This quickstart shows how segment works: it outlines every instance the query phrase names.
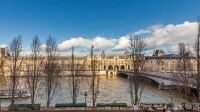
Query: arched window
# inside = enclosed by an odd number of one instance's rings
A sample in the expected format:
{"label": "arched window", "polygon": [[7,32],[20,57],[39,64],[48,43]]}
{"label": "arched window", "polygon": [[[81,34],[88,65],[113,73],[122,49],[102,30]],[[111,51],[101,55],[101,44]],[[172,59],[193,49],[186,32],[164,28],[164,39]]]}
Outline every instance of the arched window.
{"label": "arched window", "polygon": [[112,65],[109,65],[108,68],[108,70],[113,70],[113,69]]}
{"label": "arched window", "polygon": [[106,65],[104,65],[104,70],[106,70]]}
{"label": "arched window", "polygon": [[125,68],[124,64],[123,66],[122,64],[120,67],[121,70],[124,70]]}

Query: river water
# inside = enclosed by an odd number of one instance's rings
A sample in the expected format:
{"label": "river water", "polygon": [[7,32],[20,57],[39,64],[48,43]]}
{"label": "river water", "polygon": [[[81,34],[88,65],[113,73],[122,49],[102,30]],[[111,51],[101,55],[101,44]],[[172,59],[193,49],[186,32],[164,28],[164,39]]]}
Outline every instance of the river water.
{"label": "river water", "polygon": [[[100,80],[99,93],[97,99],[97,103],[111,103],[115,102],[120,103],[126,103],[129,105],[131,105],[130,95],[129,82],[126,78],[122,77],[114,76],[100,76]],[[142,95],[141,102],[146,103],[169,103],[171,102],[170,93],[168,90],[160,90],[154,85],[152,85],[148,83],[143,83],[144,90],[143,91]],[[70,88],[68,80],[70,80],[66,77],[61,77],[63,78],[59,78],[59,80],[60,86],[58,87],[56,92],[51,103],[51,106],[54,106],[56,102],[57,103],[62,103],[69,102],[73,101],[71,99]],[[77,101],[78,102],[85,102],[84,93],[86,92],[88,93],[87,100],[87,105],[92,105],[90,86],[89,81],[90,77],[84,77],[86,78],[82,78],[80,86],[79,95]],[[47,105],[46,104],[46,99],[45,95],[44,84],[40,90],[37,99],[36,103],[39,103],[43,106]],[[178,104],[183,103],[181,102],[186,102],[188,101],[175,94],[173,98],[173,103]],[[30,103],[30,98],[22,98],[16,100],[16,103]],[[8,100],[2,100],[2,105],[3,107],[7,107],[10,103],[10,101]],[[23,83],[25,84],[22,84],[23,88],[27,88],[27,84]]]}

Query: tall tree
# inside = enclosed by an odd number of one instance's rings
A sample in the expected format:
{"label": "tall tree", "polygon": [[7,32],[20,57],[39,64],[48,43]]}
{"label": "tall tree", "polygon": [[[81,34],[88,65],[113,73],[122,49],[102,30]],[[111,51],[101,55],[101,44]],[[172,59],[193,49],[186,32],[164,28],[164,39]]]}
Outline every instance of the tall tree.
{"label": "tall tree", "polygon": [[27,72],[26,81],[27,81],[31,96],[31,104],[34,104],[36,100],[39,90],[41,79],[41,70],[42,66],[41,51],[41,47],[40,49],[41,44],[39,39],[36,35],[35,37],[33,37],[31,45],[31,52],[32,50],[31,56],[27,58],[27,64],[26,62]]}
{"label": "tall tree", "polygon": [[179,78],[180,83],[181,83],[185,84],[182,86],[178,86],[178,90],[182,93],[184,93],[184,97],[188,99],[188,101],[192,101],[193,97],[193,95],[191,93],[190,87],[188,87],[190,83],[190,77],[192,74],[192,64],[190,60],[191,56],[190,54],[189,47],[187,49],[185,43],[179,43],[178,48],[179,46],[179,54],[180,58],[179,59],[179,63],[177,63],[177,71],[179,71],[181,75]]}
{"label": "tall tree", "polygon": [[[132,64],[132,69],[134,73],[134,77],[129,76],[130,86],[130,90],[131,100],[132,104],[137,105],[138,105],[141,98],[141,96],[143,89],[140,82],[140,76],[143,69],[143,67],[145,60],[144,62],[144,57],[142,53],[144,49],[145,46],[144,41],[134,34],[131,34],[130,37],[130,52]],[[133,101],[133,89],[131,88],[134,88],[134,104]]]}
{"label": "tall tree", "polygon": [[46,54],[46,61],[44,71],[46,75],[45,77],[46,89],[46,93],[45,91],[46,95],[47,103],[47,107],[49,107],[51,102],[58,87],[58,77],[61,71],[60,67],[59,67],[57,52],[57,46],[55,38],[54,38],[51,36],[49,36],[46,42],[46,46],[45,50]]}
{"label": "tall tree", "polygon": [[79,91],[80,85],[80,76],[79,78],[80,74],[80,67],[79,69],[80,65],[80,64],[75,62],[74,49],[74,47],[72,47],[71,63],[71,76],[68,78],[70,78],[69,82],[70,84],[70,88],[72,100],[73,103],[76,103]]}
{"label": "tall tree", "polygon": [[17,36],[19,37],[15,37],[12,41],[9,47],[10,53],[11,53],[10,62],[11,62],[10,65],[10,70],[11,68],[10,73],[11,73],[10,76],[10,80],[9,85],[10,83],[9,87],[11,91],[11,104],[14,104],[15,102],[15,94],[19,86],[19,79],[21,71],[22,59],[20,59],[20,54],[22,51],[22,43],[21,36]]}
{"label": "tall tree", "polygon": [[197,37],[195,41],[195,51],[196,55],[197,67],[197,87],[198,99],[200,102],[200,19],[199,17],[197,22],[198,24],[198,32]]}
{"label": "tall tree", "polygon": [[91,63],[90,67],[91,66],[92,77],[91,84],[92,98],[92,104],[94,108],[96,104],[96,100],[99,93],[99,75],[98,77],[96,73],[97,71],[96,70],[97,66],[97,62],[95,57],[94,54],[94,47],[92,44],[90,54],[91,58],[90,56]]}

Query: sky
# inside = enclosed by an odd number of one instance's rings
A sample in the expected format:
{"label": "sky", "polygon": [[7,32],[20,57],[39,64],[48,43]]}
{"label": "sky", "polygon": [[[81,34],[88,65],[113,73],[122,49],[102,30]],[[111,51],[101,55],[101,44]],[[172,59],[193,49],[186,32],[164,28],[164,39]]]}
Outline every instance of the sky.
{"label": "sky", "polygon": [[32,38],[36,35],[38,35],[43,45],[46,39],[50,35],[56,38],[59,49],[64,52],[69,52],[71,47],[74,46],[78,49],[77,53],[89,48],[90,44],[94,44],[97,49],[104,50],[108,53],[122,53],[129,47],[129,35],[134,32],[139,35],[145,38],[145,42],[150,54],[155,49],[163,49],[169,53],[173,53],[177,52],[177,45],[180,41],[192,45],[197,34],[197,25],[196,21],[198,16],[200,16],[200,0],[0,0],[0,47],[10,46],[9,45],[13,37],[21,35],[22,37],[24,53],[30,51],[30,45]]}

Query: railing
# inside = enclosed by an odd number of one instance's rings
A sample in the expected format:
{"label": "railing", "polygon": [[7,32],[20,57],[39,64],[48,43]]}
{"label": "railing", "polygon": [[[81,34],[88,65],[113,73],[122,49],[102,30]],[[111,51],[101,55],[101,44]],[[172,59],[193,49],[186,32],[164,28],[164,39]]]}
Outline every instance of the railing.
{"label": "railing", "polygon": [[[191,88],[195,88],[197,87],[197,83],[192,80],[196,77],[192,76],[187,77],[191,79],[189,80],[186,82],[185,82],[182,80],[180,79],[185,77],[181,76],[183,75],[178,74],[174,74],[165,72],[142,72],[142,76],[150,77],[159,78],[165,80],[172,81],[178,83],[182,84],[180,85],[187,85],[185,86],[189,85],[187,84],[192,85]],[[124,70],[124,71],[121,70],[117,72],[121,73],[119,72],[128,73],[135,73],[132,71],[128,71]],[[160,74],[162,73],[162,75]],[[163,74],[164,73],[164,76]]]}
{"label": "railing", "polygon": [[[48,110],[84,110],[82,111],[87,110],[133,110],[133,107],[132,106],[124,107],[96,107],[89,106],[85,107],[63,107],[57,108],[53,107],[49,107]],[[48,109],[43,107],[41,108],[39,109],[41,110],[46,110]]]}

